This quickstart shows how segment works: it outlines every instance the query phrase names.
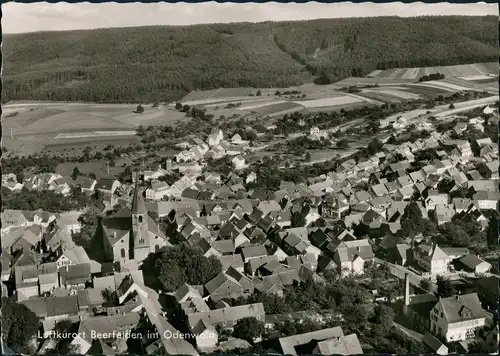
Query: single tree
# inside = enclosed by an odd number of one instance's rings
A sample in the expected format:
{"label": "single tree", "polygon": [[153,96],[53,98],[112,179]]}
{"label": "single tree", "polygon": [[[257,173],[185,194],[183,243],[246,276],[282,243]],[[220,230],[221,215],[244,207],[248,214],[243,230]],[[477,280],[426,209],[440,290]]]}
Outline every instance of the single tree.
{"label": "single tree", "polygon": [[382,146],[382,144],[379,139],[375,138],[371,140],[367,148],[369,154],[372,155],[373,155],[379,152]]}
{"label": "single tree", "polygon": [[342,139],[338,141],[336,145],[339,149],[340,148],[344,149],[349,147],[349,141],[346,139]]}
{"label": "single tree", "polygon": [[419,233],[423,231],[424,226],[424,222],[421,210],[415,201],[412,201],[405,207],[403,215],[400,222],[404,235],[413,239]]}
{"label": "single tree", "polygon": [[449,105],[449,109],[454,109],[455,107],[453,103],[452,103]]}
{"label": "single tree", "polygon": [[81,175],[81,173],[78,167],[75,166],[73,169],[72,174],[72,179],[74,180],[78,179],[76,178]]}
{"label": "single tree", "polygon": [[444,298],[452,296],[456,294],[455,288],[453,286],[450,280],[449,279],[439,275],[437,277],[437,295]]}
{"label": "single tree", "polygon": [[374,311],[375,322],[380,329],[380,330],[385,332],[389,330],[392,327],[395,315],[394,310],[390,307],[383,305],[379,304],[375,306]]}
{"label": "single tree", "polygon": [[32,353],[35,351],[30,349],[30,342],[35,336],[39,326],[39,319],[32,311],[23,304],[18,303],[10,298],[2,297],[2,313],[1,317],[2,323],[2,340],[14,351],[20,353]]}
{"label": "single tree", "polygon": [[183,106],[180,102],[176,102],[175,107],[176,110],[181,111],[183,107]]}
{"label": "single tree", "polygon": [[253,344],[255,339],[259,338],[263,335],[265,331],[265,327],[263,322],[254,317],[246,317],[239,320],[234,327],[233,334],[234,337],[245,340]]}
{"label": "single tree", "polygon": [[419,284],[422,289],[427,292],[430,292],[431,290],[432,285],[430,281],[426,279],[422,279]]}
{"label": "single tree", "polygon": [[262,95],[261,90],[258,90],[256,94],[256,96],[261,96]]}
{"label": "single tree", "polygon": [[142,105],[138,105],[136,111],[136,113],[142,114],[144,111],[144,107],[143,109]]}

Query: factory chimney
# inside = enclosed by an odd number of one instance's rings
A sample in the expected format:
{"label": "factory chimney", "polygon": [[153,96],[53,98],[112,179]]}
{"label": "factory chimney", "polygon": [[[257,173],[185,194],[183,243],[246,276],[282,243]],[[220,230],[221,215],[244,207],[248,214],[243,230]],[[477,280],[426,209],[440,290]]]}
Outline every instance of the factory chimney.
{"label": "factory chimney", "polygon": [[409,306],[410,302],[410,288],[409,277],[409,273],[405,273],[405,288],[404,303],[405,307]]}

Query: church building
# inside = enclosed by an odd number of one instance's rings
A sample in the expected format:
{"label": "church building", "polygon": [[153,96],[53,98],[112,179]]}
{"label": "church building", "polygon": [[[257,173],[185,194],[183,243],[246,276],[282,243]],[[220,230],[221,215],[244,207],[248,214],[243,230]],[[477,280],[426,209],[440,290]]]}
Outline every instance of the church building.
{"label": "church building", "polygon": [[112,260],[123,264],[130,260],[134,260],[140,264],[149,254],[154,252],[165,246],[171,246],[167,238],[160,229],[157,223],[149,215],[143,196],[142,191],[139,186],[139,179],[136,179],[136,184],[131,209],[126,207],[122,209],[110,216],[103,219],[101,223],[102,227],[104,246],[104,250],[107,260]]}

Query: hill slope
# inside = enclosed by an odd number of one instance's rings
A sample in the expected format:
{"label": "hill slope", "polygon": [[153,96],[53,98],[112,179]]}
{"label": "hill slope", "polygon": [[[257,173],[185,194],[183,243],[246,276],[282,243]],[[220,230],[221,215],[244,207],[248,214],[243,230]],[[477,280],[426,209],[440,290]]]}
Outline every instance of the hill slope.
{"label": "hill slope", "polygon": [[447,17],[340,19],[251,24],[247,23],[174,27],[166,26],[62,32],[47,32],[4,36],[3,51],[4,61],[2,101],[15,100],[72,100],[106,102],[146,102],[178,99],[190,90],[240,86],[261,87],[283,87],[300,84],[320,74],[330,80],[338,80],[353,75],[363,75],[375,69],[432,65],[446,65],[494,61],[498,61],[498,24],[496,16],[483,17]]}

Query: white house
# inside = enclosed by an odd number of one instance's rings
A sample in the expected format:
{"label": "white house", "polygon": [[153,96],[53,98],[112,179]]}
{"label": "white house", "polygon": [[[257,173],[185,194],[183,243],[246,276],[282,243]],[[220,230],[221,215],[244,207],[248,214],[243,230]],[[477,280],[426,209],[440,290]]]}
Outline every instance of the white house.
{"label": "white house", "polygon": [[154,182],[145,190],[146,199],[153,200],[160,200],[167,196],[169,191],[170,186],[165,182]]}
{"label": "white house", "polygon": [[500,192],[496,191],[479,191],[473,196],[473,200],[476,204],[480,210],[496,210],[498,202],[499,202],[500,198]]}
{"label": "white house", "polygon": [[319,129],[319,128],[315,126],[310,129],[310,139],[317,140],[321,139],[322,137],[326,137],[328,136],[326,132]]}
{"label": "white house", "polygon": [[485,325],[486,314],[482,307],[479,299],[477,293],[453,296],[446,298],[441,298],[432,309],[430,313],[430,319],[431,333],[444,338],[448,342],[452,342],[461,341],[474,338],[477,330],[481,328]]}
{"label": "white house", "polygon": [[240,170],[245,168],[248,166],[245,164],[245,160],[240,154],[232,159],[232,163],[234,167],[236,170]]}
{"label": "white house", "polygon": [[425,270],[430,273],[433,278],[448,272],[451,259],[437,244],[433,246],[427,245],[422,244],[417,247],[414,252],[414,258],[417,264],[421,266]]}
{"label": "white house", "polygon": [[219,130],[214,130],[208,137],[208,144],[210,147],[219,145],[223,138],[223,134],[222,130],[218,129]]}

